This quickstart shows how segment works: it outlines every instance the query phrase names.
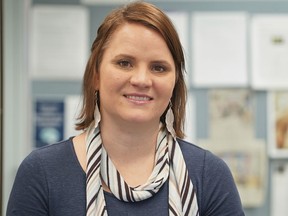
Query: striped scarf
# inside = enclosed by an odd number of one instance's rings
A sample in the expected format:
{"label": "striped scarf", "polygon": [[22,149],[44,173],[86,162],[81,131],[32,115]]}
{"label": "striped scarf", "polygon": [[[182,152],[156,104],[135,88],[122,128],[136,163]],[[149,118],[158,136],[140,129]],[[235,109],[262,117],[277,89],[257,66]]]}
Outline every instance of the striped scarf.
{"label": "striped scarf", "polygon": [[[87,216],[108,216],[107,212],[101,180],[102,179],[116,198],[126,202],[135,202],[147,199],[156,194],[169,177],[169,216],[195,216],[199,215],[196,194],[191,180],[190,180],[183,156],[181,150],[177,141],[173,139],[171,135],[167,135],[167,131],[163,129],[158,132],[155,160],[155,165],[151,175],[145,184],[135,187],[130,187],[124,180],[113,164],[106,152],[105,148],[102,147],[102,142],[99,128],[90,127],[87,132],[86,143],[87,162],[86,177],[86,186]],[[161,123],[159,127],[163,127]]]}

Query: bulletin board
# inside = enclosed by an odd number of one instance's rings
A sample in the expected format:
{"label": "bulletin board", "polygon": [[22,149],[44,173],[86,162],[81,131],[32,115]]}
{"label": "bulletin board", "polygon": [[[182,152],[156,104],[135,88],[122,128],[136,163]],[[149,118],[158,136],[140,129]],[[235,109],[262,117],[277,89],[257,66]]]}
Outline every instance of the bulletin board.
{"label": "bulletin board", "polygon": [[[199,145],[199,140],[211,139],[209,132],[214,129],[209,118],[209,93],[211,89],[220,88],[239,88],[252,90],[255,105],[249,111],[253,110],[253,117],[250,123],[252,130],[248,132],[255,141],[260,140],[261,158],[263,151],[268,164],[263,173],[268,181],[260,184],[264,189],[256,206],[244,206],[245,214],[249,216],[266,216],[271,213],[275,213],[274,209],[284,207],[275,198],[278,192],[274,187],[275,183],[287,179],[287,165],[278,166],[278,162],[288,160],[287,154],[283,157],[279,149],[271,158],[271,148],[267,153],[265,148],[271,146],[269,131],[269,126],[271,122],[267,116],[270,94],[281,81],[281,90],[287,91],[286,86],[287,79],[277,79],[280,77],[272,76],[274,83],[267,83],[263,78],[262,69],[258,70],[259,61],[270,57],[261,55],[265,52],[258,48],[257,44],[266,44],[273,55],[287,56],[285,51],[288,43],[280,43],[277,37],[273,46],[266,41],[259,40],[257,36],[261,31],[263,25],[266,29],[265,32],[283,33],[280,38],[287,38],[287,28],[280,32],[278,26],[275,30],[266,27],[266,18],[269,25],[270,15],[277,14],[288,14],[288,1],[259,0],[255,1],[234,0],[222,1],[212,1],[190,0],[181,1],[167,0],[152,0],[148,2],[153,3],[171,15],[171,19],[182,20],[179,26],[186,25],[179,33],[183,33],[186,62],[189,105],[187,112],[187,140]],[[225,47],[227,56],[217,55],[218,58],[224,59],[223,64],[214,66],[205,64],[205,59],[198,67],[195,62],[203,50],[203,46],[197,49],[194,42],[199,42],[203,31],[210,31],[213,26],[210,21],[215,21],[216,17],[224,29],[234,21],[238,23],[240,27],[223,36],[230,36],[232,46]],[[31,79],[32,99],[47,96],[56,98],[60,97],[64,100],[72,95],[79,95],[81,90],[81,79],[68,80],[58,79],[52,80]],[[101,4],[95,5],[91,2],[101,2],[96,0],[50,0],[48,4],[72,4],[86,7],[89,12],[88,26],[89,24],[87,44],[92,44],[98,27],[107,13],[114,9],[116,4]],[[32,6],[47,6],[47,0],[32,0]],[[208,80],[203,78],[200,70],[205,70],[213,75]],[[201,43],[207,46],[206,52],[211,52],[212,47],[207,45],[213,38],[209,38]],[[231,52],[238,53],[242,48],[242,56],[227,55],[230,47],[234,48]],[[206,28],[199,28],[199,23],[207,23]],[[220,39],[222,32],[214,31]],[[282,67],[287,68],[285,60]],[[268,168],[275,165],[275,170]],[[198,29],[198,36],[194,29]],[[213,57],[209,58],[213,64]],[[238,68],[234,67],[236,61]],[[235,70],[240,72],[235,75]],[[275,176],[271,180],[269,176]],[[280,211],[286,212],[286,208]],[[283,70],[281,66],[279,73]],[[226,123],[232,124],[236,121]],[[223,75],[219,77],[221,71]],[[215,72],[218,67],[218,73]]]}

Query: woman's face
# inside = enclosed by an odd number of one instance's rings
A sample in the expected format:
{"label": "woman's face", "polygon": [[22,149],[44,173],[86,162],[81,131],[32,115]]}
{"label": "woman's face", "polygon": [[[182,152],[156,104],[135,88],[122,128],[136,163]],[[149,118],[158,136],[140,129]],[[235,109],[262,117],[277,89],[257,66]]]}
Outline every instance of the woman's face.
{"label": "woman's face", "polygon": [[127,23],[117,29],[113,34],[104,53],[95,85],[99,91],[101,104],[100,109],[102,120],[121,124],[125,123],[148,124],[159,124],[160,118],[167,107],[172,94],[175,83],[175,65],[171,54],[163,38],[156,32],[140,24]]}

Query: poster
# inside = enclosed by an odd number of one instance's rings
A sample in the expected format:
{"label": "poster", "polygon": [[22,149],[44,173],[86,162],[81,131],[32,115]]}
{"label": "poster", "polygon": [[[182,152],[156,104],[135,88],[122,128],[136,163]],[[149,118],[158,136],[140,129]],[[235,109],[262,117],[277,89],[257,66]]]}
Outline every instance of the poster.
{"label": "poster", "polygon": [[268,137],[269,135],[270,156],[273,157],[287,157],[288,155],[288,91],[274,91],[269,93],[268,101],[267,105],[269,110],[268,114],[269,114],[269,124],[268,132],[269,130]]}
{"label": "poster", "polygon": [[233,86],[242,87],[248,85],[247,58],[247,14],[243,12],[197,12],[192,14],[192,71],[193,73],[192,84],[198,87],[229,87]]}
{"label": "poster", "polygon": [[271,190],[271,216],[287,216],[288,214],[288,207],[287,203],[288,197],[288,189],[287,185],[288,179],[288,163],[280,162],[279,163],[272,167]]}
{"label": "poster", "polygon": [[[232,140],[236,137],[242,140],[249,138],[250,139],[254,138],[254,130],[255,126],[254,117],[254,106],[253,93],[246,89],[211,89],[208,94],[209,100],[210,138],[223,139],[228,139],[228,138]],[[229,133],[226,132],[229,131]]]}
{"label": "poster", "polygon": [[185,61],[186,65],[185,65],[187,73],[184,73],[185,81],[188,88],[189,88],[190,82],[190,76],[191,78],[189,71],[191,71],[189,67],[189,60],[190,60],[188,51],[189,51],[188,32],[188,25],[189,17],[188,13],[176,11],[168,11],[166,13],[173,23],[179,36],[181,44],[183,49]]}
{"label": "poster", "polygon": [[86,8],[79,6],[65,6],[63,5],[51,6],[36,5],[32,7],[31,22],[31,34],[29,40],[29,48],[30,52],[29,61],[29,69],[32,79],[49,79],[53,80],[66,79],[81,79],[84,72],[87,59],[88,59],[89,49],[88,39],[89,35],[88,10]]}
{"label": "poster", "polygon": [[256,89],[271,90],[288,89],[288,19],[288,15],[259,14],[252,17],[251,24],[251,52],[252,62],[251,60],[252,68],[252,86]]}
{"label": "poster", "polygon": [[41,147],[50,144],[55,143],[61,140],[63,140],[64,136],[64,104],[63,100],[41,99],[35,100],[34,109],[34,133],[35,147]]}
{"label": "poster", "polygon": [[235,180],[242,201],[243,207],[255,207],[259,206],[263,203],[265,195],[266,177],[267,170],[265,141],[255,138],[254,132],[255,124],[254,120],[255,112],[253,96],[252,92],[246,89],[215,89],[210,91],[208,95],[209,99],[209,126],[210,130],[208,139],[201,139],[197,141],[200,146],[211,151],[225,161],[229,167]]}
{"label": "poster", "polygon": [[183,12],[171,11],[166,12],[166,13],[173,23],[176,29],[180,39],[182,46],[184,50],[184,55],[185,53],[187,58],[188,48],[188,17],[189,19],[188,13]]}
{"label": "poster", "polygon": [[202,147],[209,150],[218,156],[223,159],[230,169],[236,184],[237,188],[239,192],[243,207],[247,208],[258,207],[262,205],[265,199],[265,190],[268,184],[267,179],[267,163],[266,158],[265,143],[263,140],[255,139],[248,139],[244,141],[236,138],[233,140],[222,140],[218,139],[210,140],[201,140],[197,143]]}

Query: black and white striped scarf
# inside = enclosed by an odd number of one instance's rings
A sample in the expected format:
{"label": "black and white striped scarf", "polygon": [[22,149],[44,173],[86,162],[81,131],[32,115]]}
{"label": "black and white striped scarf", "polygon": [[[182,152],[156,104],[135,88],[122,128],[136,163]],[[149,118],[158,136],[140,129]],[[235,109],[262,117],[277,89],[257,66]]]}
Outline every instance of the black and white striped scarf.
{"label": "black and white striped scarf", "polygon": [[[102,147],[102,142],[99,127],[90,127],[87,132],[86,141],[87,164],[86,175],[86,186],[87,216],[108,216],[105,202],[103,190],[101,182],[101,177],[112,193],[120,200],[127,202],[135,202],[147,199],[157,193],[158,191],[169,177],[169,216],[195,216],[199,215],[196,194],[192,182],[189,177],[185,162],[179,145],[165,129],[159,130],[156,149],[155,160],[155,166],[149,178],[145,184],[135,187],[130,187],[124,180],[113,164],[106,152],[105,148]],[[162,128],[162,124],[160,124],[160,128]]]}

